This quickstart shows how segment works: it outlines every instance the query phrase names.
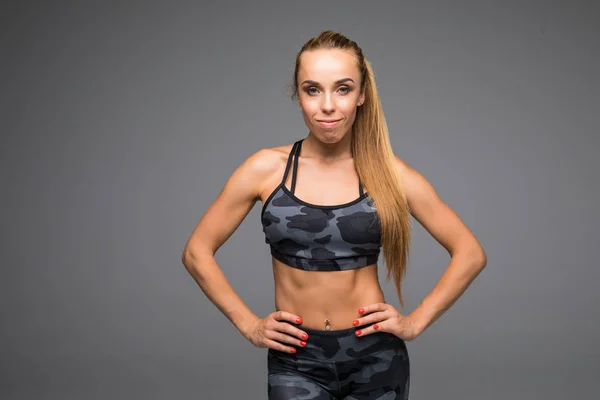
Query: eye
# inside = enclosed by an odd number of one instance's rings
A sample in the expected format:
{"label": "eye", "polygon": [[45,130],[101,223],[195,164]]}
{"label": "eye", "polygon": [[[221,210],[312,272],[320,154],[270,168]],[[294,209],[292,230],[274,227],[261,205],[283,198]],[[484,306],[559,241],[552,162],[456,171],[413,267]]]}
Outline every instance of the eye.
{"label": "eye", "polygon": [[309,95],[313,95],[317,93],[317,88],[313,86],[311,87],[307,87],[305,90],[305,92],[309,94]]}
{"label": "eye", "polygon": [[351,89],[350,88],[346,86],[343,86],[338,89],[339,90],[340,90],[342,94],[346,94],[350,92]]}

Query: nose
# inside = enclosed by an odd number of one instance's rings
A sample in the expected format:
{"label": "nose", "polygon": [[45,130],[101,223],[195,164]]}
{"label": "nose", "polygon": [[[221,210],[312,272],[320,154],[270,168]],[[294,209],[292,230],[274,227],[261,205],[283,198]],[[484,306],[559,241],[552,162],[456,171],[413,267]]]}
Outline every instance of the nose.
{"label": "nose", "polygon": [[323,113],[331,113],[335,111],[335,107],[334,100],[332,94],[325,94],[322,98],[321,108]]}

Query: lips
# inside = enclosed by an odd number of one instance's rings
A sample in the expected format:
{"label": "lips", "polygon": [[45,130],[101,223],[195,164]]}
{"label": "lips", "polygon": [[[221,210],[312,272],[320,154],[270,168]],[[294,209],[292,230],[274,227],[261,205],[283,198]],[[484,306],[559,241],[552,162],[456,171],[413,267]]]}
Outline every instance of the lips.
{"label": "lips", "polygon": [[339,120],[317,120],[317,122],[322,128],[329,129],[335,128],[338,125],[341,120],[342,119],[337,119]]}

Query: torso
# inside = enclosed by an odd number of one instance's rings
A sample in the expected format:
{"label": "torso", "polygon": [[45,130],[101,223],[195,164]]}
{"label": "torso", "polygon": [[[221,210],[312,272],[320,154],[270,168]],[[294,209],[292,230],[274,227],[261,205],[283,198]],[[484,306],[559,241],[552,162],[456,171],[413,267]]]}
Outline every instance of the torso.
{"label": "torso", "polygon": [[[328,320],[332,330],[345,329],[353,326],[352,321],[359,317],[357,309],[376,302],[386,302],[379,283],[376,263],[359,268],[340,271],[308,271],[291,267],[272,257],[272,265],[275,283],[275,309],[291,312],[304,318],[302,326],[315,329],[325,329],[325,321]],[[313,205],[330,206],[355,202],[360,197],[358,176],[354,167],[354,161],[350,158],[327,165],[316,159],[300,155],[298,162],[295,189],[293,195],[300,200]],[[289,145],[270,149],[277,154],[278,166],[264,183],[260,196],[263,206],[281,183],[292,146]],[[291,188],[292,173],[290,171],[284,184],[287,189]]]}

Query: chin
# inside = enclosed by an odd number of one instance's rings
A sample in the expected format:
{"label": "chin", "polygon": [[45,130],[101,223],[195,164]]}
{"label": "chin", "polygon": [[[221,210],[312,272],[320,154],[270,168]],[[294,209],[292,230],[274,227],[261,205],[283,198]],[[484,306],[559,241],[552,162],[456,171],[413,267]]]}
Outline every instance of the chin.
{"label": "chin", "polygon": [[328,132],[324,132],[326,133],[321,133],[316,135],[319,141],[325,145],[332,146],[334,146],[341,142],[345,137],[346,135],[342,133]]}
{"label": "chin", "polygon": [[328,144],[333,144],[337,143],[343,139],[344,135],[340,131],[336,130],[327,130],[323,131],[323,130],[318,129],[312,132],[315,132],[315,136],[322,142]]}
{"label": "chin", "polygon": [[346,132],[344,126],[337,127],[332,129],[325,129],[317,125],[312,126],[312,131],[316,138],[318,138],[321,142],[329,144],[333,144],[337,143],[343,139],[347,134],[350,134],[350,131]]}

